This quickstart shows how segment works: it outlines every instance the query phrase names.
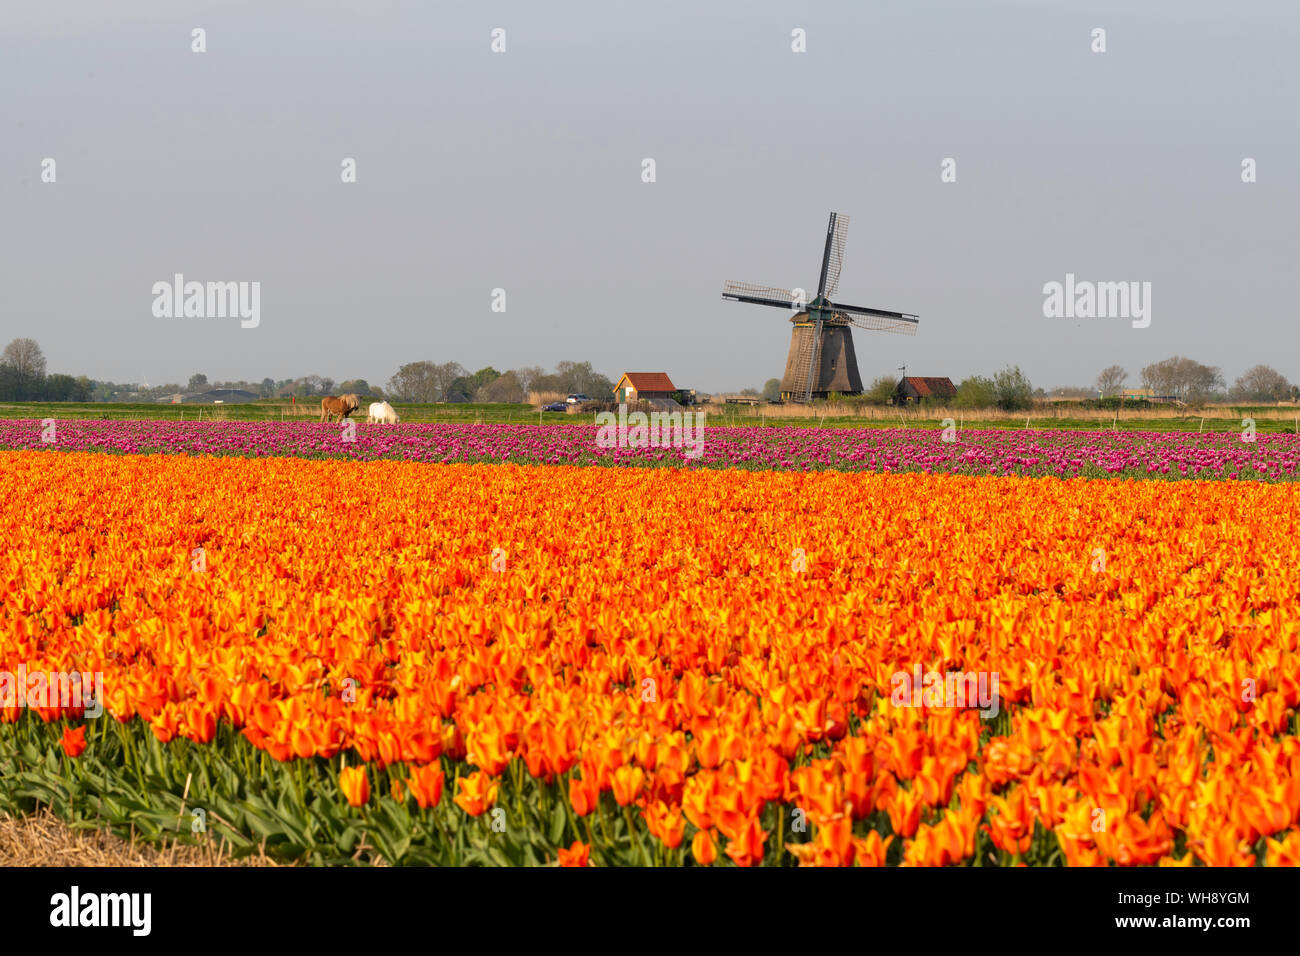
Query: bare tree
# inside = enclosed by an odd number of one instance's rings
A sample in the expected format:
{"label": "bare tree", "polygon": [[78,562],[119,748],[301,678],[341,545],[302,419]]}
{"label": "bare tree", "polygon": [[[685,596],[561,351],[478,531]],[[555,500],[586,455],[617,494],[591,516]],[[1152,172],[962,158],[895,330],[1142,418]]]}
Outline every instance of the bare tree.
{"label": "bare tree", "polygon": [[533,383],[544,375],[544,371],[542,367],[538,366],[524,367],[513,370],[516,377],[526,396],[532,389]]}
{"label": "bare tree", "polygon": [[46,360],[40,347],[36,341],[30,338],[17,338],[9,343],[5,348],[0,362],[11,367],[21,381],[30,381],[43,378],[46,372]]}
{"label": "bare tree", "polygon": [[387,383],[387,391],[395,397],[406,401],[427,402],[436,400],[436,389],[432,380],[434,365],[428,361],[419,361],[402,365]]}
{"label": "bare tree", "polygon": [[1231,397],[1238,400],[1278,402],[1288,399],[1292,391],[1292,386],[1284,376],[1271,367],[1264,365],[1257,365],[1247,370],[1234,384]]}
{"label": "bare tree", "polygon": [[508,371],[491,382],[479,388],[474,396],[474,400],[480,402],[492,402],[519,403],[524,401],[527,394],[514,371]]}
{"label": "bare tree", "polygon": [[414,402],[436,402],[445,400],[447,389],[458,378],[466,374],[466,370],[456,361],[438,364],[426,360],[403,365],[388,382],[387,391],[395,397]]}
{"label": "bare tree", "polygon": [[1198,403],[1206,401],[1216,388],[1220,388],[1225,384],[1219,367],[1211,367],[1180,356],[1176,356],[1144,367],[1141,372],[1141,380],[1156,396],[1171,396],[1189,403]]}
{"label": "bare tree", "polygon": [[1128,376],[1127,371],[1118,365],[1113,365],[1101,371],[1096,381],[1096,386],[1103,398],[1118,392]]}
{"label": "bare tree", "polygon": [[451,361],[433,365],[431,379],[436,397],[431,401],[446,401],[449,388],[454,381],[467,374],[467,370],[458,362]]}
{"label": "bare tree", "polygon": [[582,393],[592,397],[605,397],[612,394],[614,383],[605,376],[595,371],[590,362],[561,361],[557,363],[555,375],[563,382],[563,387],[557,390],[575,393]]}

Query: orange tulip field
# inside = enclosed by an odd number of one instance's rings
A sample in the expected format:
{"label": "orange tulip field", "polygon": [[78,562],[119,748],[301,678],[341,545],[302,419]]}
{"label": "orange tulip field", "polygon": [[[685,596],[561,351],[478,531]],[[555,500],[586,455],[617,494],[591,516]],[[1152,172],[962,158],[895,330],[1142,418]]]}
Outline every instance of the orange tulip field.
{"label": "orange tulip field", "polygon": [[11,494],[1,504],[0,807],[16,814],[47,804],[67,820],[163,840],[204,841],[311,863],[641,865],[1292,865],[1300,863],[1300,614],[1300,485],[1291,483],[472,464],[0,451]]}

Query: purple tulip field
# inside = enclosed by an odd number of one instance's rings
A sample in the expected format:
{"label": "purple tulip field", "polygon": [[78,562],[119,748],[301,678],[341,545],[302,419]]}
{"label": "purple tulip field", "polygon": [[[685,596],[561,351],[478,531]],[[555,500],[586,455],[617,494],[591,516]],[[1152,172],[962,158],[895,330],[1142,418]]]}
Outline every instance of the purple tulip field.
{"label": "purple tulip field", "polygon": [[1098,431],[971,430],[957,434],[921,429],[872,429],[708,428],[695,433],[693,448],[670,436],[637,436],[614,445],[599,441],[595,425],[357,424],[218,422],[0,420],[0,448],[147,454],[409,460],[423,462],[495,462],[621,466],[954,473],[1100,477],[1295,480],[1300,459],[1300,437],[1284,434],[1114,432]]}

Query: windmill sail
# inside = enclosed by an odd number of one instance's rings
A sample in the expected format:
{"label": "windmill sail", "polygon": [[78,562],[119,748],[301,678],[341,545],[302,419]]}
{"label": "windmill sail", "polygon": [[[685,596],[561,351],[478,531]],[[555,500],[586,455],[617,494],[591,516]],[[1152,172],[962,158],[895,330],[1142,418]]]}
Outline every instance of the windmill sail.
{"label": "windmill sail", "polygon": [[731,300],[797,310],[805,308],[807,304],[806,291],[799,289],[788,289],[742,282],[726,281],[723,287],[722,297]]}
{"label": "windmill sail", "polygon": [[849,221],[849,217],[842,214],[832,214],[831,233],[831,241],[828,252],[827,275],[826,287],[823,294],[828,298],[832,298],[837,294]]}
{"label": "windmill sail", "polygon": [[850,314],[840,311],[836,311],[835,316],[860,329],[885,332],[904,335],[915,335],[917,326],[916,320],[905,317],[900,318],[871,314]]}

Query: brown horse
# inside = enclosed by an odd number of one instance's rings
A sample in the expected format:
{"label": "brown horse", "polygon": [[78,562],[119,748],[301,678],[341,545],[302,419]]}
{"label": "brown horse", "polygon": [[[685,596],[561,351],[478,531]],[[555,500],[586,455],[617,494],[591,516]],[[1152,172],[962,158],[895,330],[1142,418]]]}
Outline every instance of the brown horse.
{"label": "brown horse", "polygon": [[321,422],[327,422],[331,415],[338,415],[340,421],[346,418],[359,407],[360,401],[358,395],[349,393],[341,396],[324,396],[321,401]]}

